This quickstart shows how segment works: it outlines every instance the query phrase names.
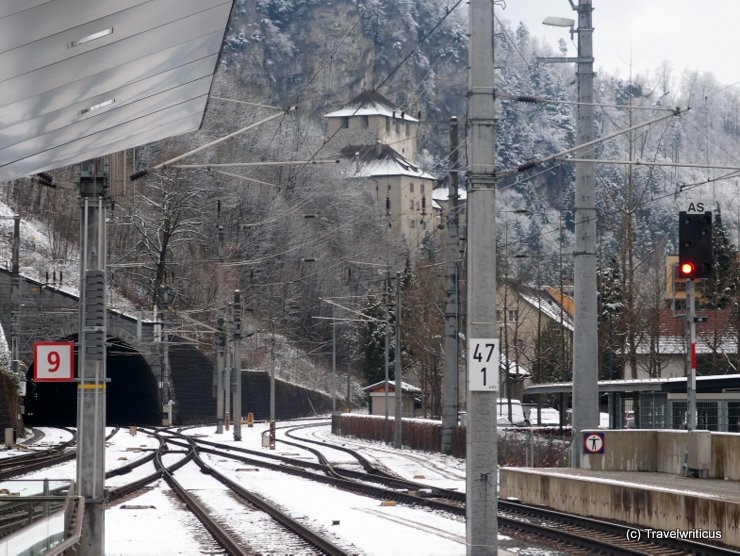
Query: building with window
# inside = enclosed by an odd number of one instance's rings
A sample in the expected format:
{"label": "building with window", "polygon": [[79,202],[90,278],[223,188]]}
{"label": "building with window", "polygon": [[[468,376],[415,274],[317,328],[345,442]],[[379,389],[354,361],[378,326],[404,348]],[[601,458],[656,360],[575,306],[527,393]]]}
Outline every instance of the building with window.
{"label": "building with window", "polygon": [[356,181],[367,190],[381,214],[385,217],[392,232],[403,239],[412,253],[417,251],[427,235],[434,234],[440,221],[440,212],[434,210],[432,192],[436,178],[422,169],[416,162],[418,119],[410,116],[395,106],[384,96],[374,91],[364,91],[342,108],[325,115],[327,122],[327,151],[335,153],[343,161],[342,172],[347,179]]}

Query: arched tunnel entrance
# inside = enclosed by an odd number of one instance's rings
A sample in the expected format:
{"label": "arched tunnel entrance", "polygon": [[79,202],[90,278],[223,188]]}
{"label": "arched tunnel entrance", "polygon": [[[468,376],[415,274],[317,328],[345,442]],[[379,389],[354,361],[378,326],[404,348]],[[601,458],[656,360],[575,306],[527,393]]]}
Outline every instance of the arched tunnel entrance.
{"label": "arched tunnel entrance", "polygon": [[[156,379],[149,365],[143,356],[126,343],[116,338],[109,337],[107,352],[107,374],[106,425],[111,426],[142,425],[161,425],[161,410]],[[73,382],[51,383],[33,383],[33,364],[27,371],[27,394],[25,398],[24,423],[29,426],[77,426],[77,383]],[[75,347],[75,377],[79,376],[77,347]],[[77,336],[64,339],[77,342]]]}

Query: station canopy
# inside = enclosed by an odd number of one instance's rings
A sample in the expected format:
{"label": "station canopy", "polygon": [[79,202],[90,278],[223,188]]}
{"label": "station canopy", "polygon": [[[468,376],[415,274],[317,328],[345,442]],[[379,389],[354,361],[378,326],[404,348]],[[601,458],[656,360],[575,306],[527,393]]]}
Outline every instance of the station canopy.
{"label": "station canopy", "polygon": [[3,0],[0,4],[0,182],[58,168],[198,129],[201,124],[234,0]]}

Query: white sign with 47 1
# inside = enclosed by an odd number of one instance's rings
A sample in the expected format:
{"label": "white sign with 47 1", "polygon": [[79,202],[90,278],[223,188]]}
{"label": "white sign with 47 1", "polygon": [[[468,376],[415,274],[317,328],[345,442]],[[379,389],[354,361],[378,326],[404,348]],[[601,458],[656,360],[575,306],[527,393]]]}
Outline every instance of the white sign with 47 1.
{"label": "white sign with 47 1", "polygon": [[468,391],[488,391],[497,392],[499,388],[499,343],[498,339],[490,338],[475,338],[469,340],[468,347]]}

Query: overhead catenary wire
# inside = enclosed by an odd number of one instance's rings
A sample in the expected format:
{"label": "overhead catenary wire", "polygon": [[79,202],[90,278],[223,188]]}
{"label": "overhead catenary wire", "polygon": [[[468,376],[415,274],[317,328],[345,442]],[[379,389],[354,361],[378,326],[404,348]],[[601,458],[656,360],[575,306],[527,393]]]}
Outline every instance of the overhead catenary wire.
{"label": "overhead catenary wire", "polygon": [[[734,171],[726,175],[713,178],[709,178],[705,180],[691,184],[685,184],[678,193],[718,181],[740,177],[740,172]],[[675,196],[676,192],[672,192],[657,196],[645,201],[637,203],[634,208],[644,207],[658,201],[666,198]],[[600,211],[598,216],[593,218],[592,220],[621,212],[621,208],[608,211]],[[560,232],[562,228],[559,227],[541,232],[537,237],[543,238],[556,232]],[[505,244],[508,247],[521,243],[518,239]]]}
{"label": "overhead catenary wire", "polygon": [[566,101],[550,99],[543,97],[528,95],[514,95],[495,90],[494,95],[495,99],[507,101],[513,101],[532,104],[544,104],[574,106],[590,106],[598,108],[604,108],[627,109],[647,111],[656,111],[675,112],[676,108],[672,107],[653,106],[653,107],[623,105],[599,103],[585,103],[574,101]]}
{"label": "overhead catenary wire", "polygon": [[515,168],[501,170],[497,170],[494,174],[498,177],[513,175],[530,169],[550,161],[562,158],[566,155],[588,148],[603,142],[638,129],[655,124],[666,119],[680,115],[690,109],[677,107],[670,114],[620,130],[602,137],[581,144],[576,146],[545,157],[541,159],[536,159],[519,165]]}

